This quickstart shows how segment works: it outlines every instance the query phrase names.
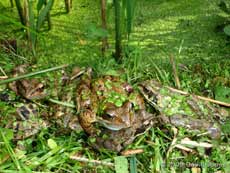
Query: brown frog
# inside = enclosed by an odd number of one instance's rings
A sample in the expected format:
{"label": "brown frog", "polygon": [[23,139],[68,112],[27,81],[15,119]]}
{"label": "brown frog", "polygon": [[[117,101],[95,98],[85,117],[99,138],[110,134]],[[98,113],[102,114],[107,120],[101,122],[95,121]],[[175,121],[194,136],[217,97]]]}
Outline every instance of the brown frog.
{"label": "brown frog", "polygon": [[[58,100],[59,100],[63,103],[69,105],[57,104],[51,104],[49,107],[50,111],[50,115],[49,119],[53,124],[57,125],[59,130],[61,130],[56,133],[68,133],[71,131],[82,131],[82,129],[78,121],[78,118],[75,109],[73,98],[73,91],[76,87],[76,78],[84,72],[85,71],[77,67],[75,69],[74,67],[72,74],[68,74],[66,71],[62,70],[62,76],[60,81],[60,88],[56,90]],[[72,108],[71,104],[72,105],[74,106]]]}
{"label": "brown frog", "polygon": [[[21,79],[23,80],[18,80],[13,82],[9,84],[9,88],[15,92],[17,94],[29,100],[33,100],[40,99],[44,98],[46,96],[44,84],[40,82],[36,79]],[[26,73],[26,71],[27,65],[21,65],[15,68],[14,67],[13,73],[13,77],[17,77],[18,76]]]}
{"label": "brown frog", "polygon": [[[14,140],[19,140],[27,138],[32,136],[39,132],[42,129],[48,127],[49,123],[41,118],[40,114],[38,112],[38,108],[35,104],[29,103],[25,103],[25,100],[21,100],[20,106],[17,105],[17,102],[14,102],[13,106],[16,107],[16,112],[11,114],[7,117],[3,117],[3,121],[8,123],[3,123],[6,129],[7,128],[12,129],[14,133]],[[36,79],[21,79],[23,80],[18,80],[13,82],[9,84],[9,88],[13,90],[16,94],[21,96],[29,101],[29,100],[33,100],[42,98],[46,95],[44,91],[44,85],[41,83]],[[13,71],[13,77],[16,77],[25,73],[26,73],[26,69],[29,65],[21,65],[16,67],[15,67]]]}
{"label": "brown frog", "polygon": [[92,73],[92,69],[89,68],[83,76],[79,85],[77,88],[76,99],[77,108],[79,115],[79,121],[82,127],[92,138],[96,137],[96,143],[97,149],[101,147],[110,149],[115,151],[119,151],[127,144],[134,139],[137,131],[151,122],[153,115],[146,112],[145,107],[144,101],[141,95],[133,89],[130,85],[123,81],[117,76],[103,76],[99,78],[95,79],[91,79]]}
{"label": "brown frog", "polygon": [[13,115],[10,116],[12,117],[8,120],[4,120],[5,122],[7,121],[7,124],[3,127],[5,128],[12,129],[14,135],[13,140],[21,140],[32,136],[36,134],[42,129],[47,128],[49,125],[49,123],[41,118],[39,115],[38,109],[36,105],[30,103],[28,104],[24,104],[20,106],[16,109],[16,113]]}
{"label": "brown frog", "polygon": [[224,111],[221,111],[221,109],[211,104],[206,102],[199,99],[195,96],[191,95],[184,95],[180,93],[175,92],[172,88],[161,85],[160,83],[154,80],[151,80],[142,82],[139,86],[140,91],[143,95],[148,103],[153,106],[159,115],[158,117],[165,123],[169,123],[175,126],[189,128],[187,129],[194,130],[200,132],[205,131],[205,133],[210,135],[212,138],[216,138],[220,137],[221,133],[221,124],[223,124],[225,119],[230,116],[228,112]]}

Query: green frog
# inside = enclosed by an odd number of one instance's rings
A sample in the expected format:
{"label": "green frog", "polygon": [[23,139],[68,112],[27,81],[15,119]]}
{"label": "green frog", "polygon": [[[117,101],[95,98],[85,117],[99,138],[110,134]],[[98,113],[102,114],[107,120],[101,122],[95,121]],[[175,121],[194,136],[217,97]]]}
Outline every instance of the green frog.
{"label": "green frog", "polygon": [[168,123],[179,127],[183,127],[187,128],[191,130],[195,130],[200,132],[203,131],[213,138],[219,138],[221,134],[221,126],[225,121],[228,116],[229,118],[229,112],[223,111],[219,108],[211,104],[201,100],[196,97],[192,95],[183,95],[175,92],[171,89],[162,85],[158,82],[154,80],[149,80],[141,83],[139,86],[140,91],[145,98],[148,103],[154,107],[155,111],[158,111],[159,117],[163,122],[161,123]]}
{"label": "green frog", "polygon": [[82,127],[87,134],[92,138],[96,138],[96,148],[101,148],[99,147],[110,149],[115,151],[119,151],[131,141],[135,138],[136,132],[143,127],[145,128],[151,121],[154,116],[151,114],[145,111],[145,105],[143,97],[130,85],[126,82],[116,76],[112,76],[108,75],[104,76],[94,79],[92,79],[92,68],[87,69],[85,74],[81,77],[81,81],[77,88],[76,95],[76,104],[77,110],[79,114],[79,121]]}

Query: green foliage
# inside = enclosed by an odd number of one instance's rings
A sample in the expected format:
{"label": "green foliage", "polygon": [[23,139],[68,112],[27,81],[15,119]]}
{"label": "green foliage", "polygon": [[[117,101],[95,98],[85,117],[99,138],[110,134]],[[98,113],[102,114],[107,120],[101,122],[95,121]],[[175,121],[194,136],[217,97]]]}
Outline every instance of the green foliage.
{"label": "green foliage", "polygon": [[49,139],[48,138],[47,143],[50,149],[53,149],[57,147],[57,142],[56,144],[55,140],[51,139]]}
{"label": "green foliage", "polygon": [[[78,66],[89,66],[93,67],[97,74],[114,74],[114,70],[121,70],[128,81],[134,84],[143,80],[156,78],[170,86],[173,86],[173,79],[168,61],[168,56],[176,53],[180,47],[181,52],[177,59],[179,63],[179,77],[182,84],[182,89],[194,93],[201,95],[207,92],[211,97],[212,89],[216,84],[230,87],[229,80],[230,63],[228,55],[229,47],[226,40],[221,36],[213,32],[213,25],[219,22],[219,18],[215,16],[221,12],[216,6],[211,6],[209,1],[197,0],[184,1],[178,0],[169,1],[159,0],[149,0],[137,1],[136,12],[135,31],[129,43],[129,47],[125,52],[129,58],[124,58],[124,63],[119,65],[110,57],[101,58],[100,56],[98,40],[94,39],[83,44],[79,40],[87,40],[87,28],[89,23],[96,23],[95,26],[100,26],[99,20],[98,1],[86,0],[78,0],[73,2],[76,8],[68,16],[64,15],[58,15],[55,11],[59,11],[62,4],[61,1],[56,1],[54,8],[55,15],[53,16],[55,23],[55,27],[49,32],[43,32],[44,38],[36,40],[41,45],[37,51],[38,61],[37,68],[42,69],[51,67],[66,63],[71,63]],[[20,151],[27,152],[24,155],[20,152],[15,154],[25,172],[39,171],[40,172],[82,172],[86,170],[93,172],[114,172],[114,170],[101,165],[93,165],[71,160],[68,155],[75,154],[92,159],[112,161],[116,154],[109,152],[104,152],[96,153],[84,140],[87,136],[83,133],[73,133],[61,136],[57,134],[59,129],[53,127],[47,131],[42,131],[37,137],[25,140],[21,143],[25,149]],[[162,158],[170,163],[187,162],[194,162],[199,163],[204,160],[208,163],[213,163],[229,165],[230,160],[228,143],[222,143],[215,146],[202,155],[189,153],[188,155],[184,155],[179,149],[174,148],[170,153],[168,158],[165,157],[172,140],[173,136],[170,130],[165,134],[166,128],[162,132],[158,127],[152,128],[143,135],[139,136],[128,148],[143,148],[145,152],[136,156],[138,172],[153,172],[159,169],[162,163]],[[19,39],[20,46],[24,44],[21,35],[21,28],[27,29],[16,22],[14,16],[16,16],[15,10],[9,12],[8,4],[2,0],[0,6],[4,5],[0,15],[0,32],[10,37]],[[2,53],[0,55],[0,65],[4,70],[8,74],[16,63],[23,62],[20,58]],[[0,172],[19,172],[11,157],[7,160],[0,162]],[[50,73],[44,75],[51,88],[55,87],[55,82],[57,77],[57,73]],[[48,153],[52,150],[47,143],[47,139],[53,139],[61,148],[59,152]],[[7,158],[9,154],[5,144],[1,144],[0,159]],[[169,167],[167,171],[164,169],[159,172],[191,172],[190,168],[180,168],[184,170],[174,170],[178,168]],[[0,104],[0,111],[11,116],[14,110],[9,110],[9,106],[5,104]],[[205,172],[211,172],[224,171],[229,172],[226,167],[216,168],[206,167]],[[179,129],[178,141],[188,135],[185,129]],[[109,40],[113,44],[113,40],[110,36],[114,34],[114,30],[110,30]],[[9,141],[11,148],[16,151],[16,146]],[[225,128],[229,134],[229,123]],[[224,140],[229,141],[229,137],[225,135]],[[82,4],[90,4],[86,7],[81,7]],[[20,53],[26,48],[20,48]],[[202,67],[197,70],[197,64]],[[206,141],[206,138],[202,138],[201,141]],[[28,52],[24,57],[29,57]],[[35,164],[38,159],[40,164]],[[199,140],[194,136],[193,140]],[[181,40],[185,41],[181,45]],[[192,148],[195,152],[197,148]],[[8,17],[2,18],[3,15]]]}
{"label": "green foliage", "polygon": [[36,28],[38,32],[39,30],[46,19],[46,18],[52,7],[54,2],[54,0],[49,0],[46,5],[45,4],[43,8],[37,8],[40,9],[39,12],[37,19],[37,24]]}
{"label": "green foliage", "polygon": [[[230,18],[230,1],[228,0],[221,0],[219,4],[219,8],[223,11],[228,15],[228,18]],[[230,36],[230,24],[227,24],[226,27],[225,25],[223,30],[226,35]]]}
{"label": "green foliage", "polygon": [[28,0],[28,6],[29,10],[28,8],[29,16],[28,14],[29,18],[29,28],[30,26],[29,33],[29,37],[31,40],[31,44],[33,45],[31,45],[33,53],[34,54],[35,54],[35,50],[36,38],[36,33],[33,31],[36,31],[35,19],[33,9],[33,2]]}
{"label": "green foliage", "polygon": [[125,12],[124,15],[125,13],[126,27],[126,31],[129,39],[129,36],[131,33],[133,20],[136,6],[136,0],[122,0],[122,5],[124,8]]}
{"label": "green foliage", "polygon": [[128,170],[129,166],[128,165],[128,161],[126,157],[122,156],[118,156],[114,158],[115,164],[115,172],[118,173],[126,173],[130,172]]}
{"label": "green foliage", "polygon": [[[134,0],[114,0],[115,18],[115,43],[116,41],[115,50],[116,48],[115,57],[117,61],[117,62],[121,62],[122,50],[122,38],[126,36],[126,37],[129,41],[129,37],[131,33],[132,26],[134,14],[135,7],[136,5],[136,1]],[[127,29],[124,29],[125,28]]]}
{"label": "green foliage", "polygon": [[108,36],[108,31],[100,27],[98,27],[94,24],[89,24],[88,28],[87,29],[87,36],[88,38],[94,40],[92,39],[96,39],[98,40],[104,38]]}
{"label": "green foliage", "polygon": [[230,36],[230,25],[228,25],[224,27],[224,31],[226,35]]}
{"label": "green foliage", "polygon": [[221,86],[217,86],[215,89],[215,99],[221,101],[225,102],[230,103],[230,88],[228,87]]}
{"label": "green foliage", "polygon": [[39,12],[43,6],[44,4],[45,6],[45,1],[47,0],[38,0],[37,7],[37,11]]}
{"label": "green foliage", "polygon": [[[34,1],[32,0],[24,0],[24,5],[23,9],[22,6],[21,2],[17,0],[16,3],[17,8],[21,21],[22,25],[23,25],[30,28],[26,28],[28,33],[27,33],[29,41],[30,41],[30,46],[34,56],[35,54],[35,50],[37,39],[38,32],[40,29],[45,20],[48,18],[48,15],[53,5],[54,1],[55,0],[48,0],[47,4],[46,1],[47,0],[38,0],[37,3],[37,10],[38,14],[36,16],[34,13],[34,6],[33,8]],[[28,26],[25,25],[29,24],[28,25]],[[28,11],[28,15],[27,13]]]}
{"label": "green foliage", "polygon": [[131,156],[130,159],[130,173],[137,173],[137,168],[136,157],[135,156]]}

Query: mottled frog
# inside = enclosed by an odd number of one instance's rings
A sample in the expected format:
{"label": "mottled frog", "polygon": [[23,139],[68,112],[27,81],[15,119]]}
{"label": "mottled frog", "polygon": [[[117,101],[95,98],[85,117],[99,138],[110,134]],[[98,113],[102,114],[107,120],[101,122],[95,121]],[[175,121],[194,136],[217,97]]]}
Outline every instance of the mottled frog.
{"label": "mottled frog", "polygon": [[229,113],[220,109],[213,105],[204,101],[203,101],[192,95],[184,95],[174,92],[170,87],[166,87],[162,85],[158,82],[154,80],[149,80],[141,83],[139,86],[140,91],[143,95],[148,103],[154,107],[157,112],[158,110],[159,118],[165,123],[169,123],[175,126],[179,126],[187,128],[193,130],[204,131],[209,134],[213,138],[218,138],[221,133],[221,124],[223,124],[226,117],[229,117]]}
{"label": "mottled frog", "polygon": [[[145,111],[145,106],[144,101],[141,95],[135,90],[126,82],[116,76],[110,76],[108,75],[100,77],[101,78],[92,79],[92,69],[89,68],[86,72],[82,77],[79,86],[77,87],[76,98],[77,108],[79,115],[79,121],[83,129],[92,137],[96,137],[96,141],[98,145],[103,145],[102,147],[111,149],[116,151],[120,151],[128,140],[133,139],[136,132],[139,129],[150,123],[150,119],[154,116]],[[105,138],[106,135],[109,138]]]}

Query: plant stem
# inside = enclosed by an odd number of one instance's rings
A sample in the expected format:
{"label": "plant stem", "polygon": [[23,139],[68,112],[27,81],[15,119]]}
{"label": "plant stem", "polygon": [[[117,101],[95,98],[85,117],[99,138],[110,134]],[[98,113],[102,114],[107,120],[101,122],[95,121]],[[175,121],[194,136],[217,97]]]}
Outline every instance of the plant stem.
{"label": "plant stem", "polygon": [[[101,0],[101,16],[102,24],[102,28],[106,30],[107,28],[106,13],[106,0]],[[107,39],[107,37],[103,37],[102,40],[102,56],[106,55],[105,54],[106,49],[108,44]]]}
{"label": "plant stem", "polygon": [[63,102],[58,100],[55,100],[50,98],[49,100],[50,102],[64,106],[72,108],[75,108],[75,105],[72,104],[67,102]]}
{"label": "plant stem", "polygon": [[15,2],[20,19],[21,23],[21,24],[25,26],[25,18],[23,14],[23,10],[20,0],[15,0]]}
{"label": "plant stem", "polygon": [[70,156],[70,159],[76,160],[82,162],[91,163],[99,165],[109,166],[110,167],[114,167],[114,164],[109,162],[101,161],[97,160],[93,160],[82,157],[72,156]]}
{"label": "plant stem", "polygon": [[14,7],[13,0],[10,0],[11,8],[13,8]]}
{"label": "plant stem", "polygon": [[174,57],[171,55],[170,58],[170,62],[172,66],[173,73],[175,81],[176,86],[179,90],[180,88],[181,84],[180,86],[180,81],[178,75],[177,69],[177,65],[176,65]]}
{"label": "plant stem", "polygon": [[[47,15],[48,29],[49,30],[53,29],[52,28],[52,24],[51,21],[50,10]],[[47,5],[47,0],[45,0],[45,5]]]}
{"label": "plant stem", "polygon": [[122,53],[121,48],[122,50],[121,45],[121,23],[120,18],[121,20],[120,15],[121,7],[120,0],[114,0],[115,10],[115,43],[116,41],[115,46],[115,58],[117,62],[121,62],[121,51]]}

